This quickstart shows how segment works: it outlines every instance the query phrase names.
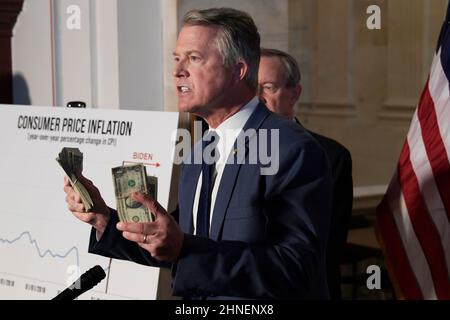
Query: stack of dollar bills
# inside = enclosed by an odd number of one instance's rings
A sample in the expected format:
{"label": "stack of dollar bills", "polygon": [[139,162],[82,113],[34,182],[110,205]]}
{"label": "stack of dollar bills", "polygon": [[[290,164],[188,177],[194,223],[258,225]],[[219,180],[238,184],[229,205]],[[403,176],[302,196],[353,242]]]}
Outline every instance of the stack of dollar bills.
{"label": "stack of dollar bills", "polygon": [[83,169],[83,155],[78,148],[72,148],[64,147],[56,159],[67,175],[71,184],[75,191],[80,197],[83,204],[86,212],[89,212],[93,207],[93,202],[89,193],[82,183],[77,179],[77,173],[80,174]]}

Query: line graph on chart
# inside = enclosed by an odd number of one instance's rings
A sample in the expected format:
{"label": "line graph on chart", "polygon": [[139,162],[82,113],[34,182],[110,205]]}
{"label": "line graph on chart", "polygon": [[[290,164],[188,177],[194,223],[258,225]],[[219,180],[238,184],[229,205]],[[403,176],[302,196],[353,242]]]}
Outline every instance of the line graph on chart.
{"label": "line graph on chart", "polygon": [[11,245],[17,242],[23,238],[28,239],[29,243],[34,246],[39,256],[43,258],[47,255],[54,258],[59,258],[63,259],[73,252],[76,258],[76,266],[78,267],[80,266],[79,261],[79,253],[78,248],[74,246],[67,251],[67,252],[62,254],[53,252],[49,249],[43,250],[39,247],[38,240],[34,239],[29,231],[23,231],[19,236],[14,239],[8,240],[10,239],[4,239],[0,237],[0,243],[7,244]]}
{"label": "line graph on chart", "polygon": [[95,288],[90,292],[84,294],[80,299],[133,299],[146,297],[133,294],[129,296],[113,292],[108,290],[114,262],[120,267],[120,263],[112,259],[81,253],[78,247],[73,246],[64,250],[53,250],[42,246],[37,238],[29,231],[24,231],[15,237],[7,238],[0,235],[0,257],[10,257],[3,259],[0,268],[0,298],[11,299],[17,298],[24,299],[50,299],[76,280],[88,267],[98,264],[105,270],[106,278]]}

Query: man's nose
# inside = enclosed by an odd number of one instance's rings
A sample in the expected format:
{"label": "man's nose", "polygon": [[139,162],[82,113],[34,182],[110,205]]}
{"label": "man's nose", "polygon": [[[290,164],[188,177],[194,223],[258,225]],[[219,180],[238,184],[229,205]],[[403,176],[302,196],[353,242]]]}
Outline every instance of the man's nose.
{"label": "man's nose", "polygon": [[263,95],[259,95],[260,100],[265,104],[267,104],[267,101]]}
{"label": "man's nose", "polygon": [[173,76],[178,78],[179,77],[187,77],[189,76],[189,72],[187,70],[185,66],[185,63],[181,60],[177,62],[176,63],[173,72]]}
{"label": "man's nose", "polygon": [[258,87],[257,94],[259,98],[262,102],[266,104],[267,102],[266,98],[264,96],[262,88],[259,85]]}

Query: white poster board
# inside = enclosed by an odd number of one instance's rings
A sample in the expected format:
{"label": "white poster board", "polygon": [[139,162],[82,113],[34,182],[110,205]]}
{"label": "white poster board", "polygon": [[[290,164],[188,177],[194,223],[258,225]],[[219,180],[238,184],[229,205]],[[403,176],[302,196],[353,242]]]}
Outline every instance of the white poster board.
{"label": "white poster board", "polygon": [[82,273],[98,264],[105,269],[107,276],[99,285],[82,295],[79,299],[156,299],[159,269],[87,253],[90,226],[76,219],[67,209],[63,187],[64,172],[55,159],[63,147],[78,147],[84,155],[83,174],[94,182],[108,205],[114,208],[115,204],[111,168],[123,163],[142,162],[146,165],[147,174],[158,177],[158,201],[167,209],[172,169],[172,156],[174,143],[171,138],[178,125],[178,113],[163,112],[84,109],[0,105],[0,167],[2,171],[0,179],[0,299],[50,299],[73,282]]}

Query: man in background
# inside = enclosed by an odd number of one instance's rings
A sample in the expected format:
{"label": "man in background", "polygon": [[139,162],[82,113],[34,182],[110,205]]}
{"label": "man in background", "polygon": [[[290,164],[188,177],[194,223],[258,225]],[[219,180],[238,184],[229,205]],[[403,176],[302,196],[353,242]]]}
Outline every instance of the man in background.
{"label": "man in background", "polygon": [[[353,192],[352,177],[352,162],[350,153],[345,147],[336,141],[307,130],[320,144],[327,154],[332,170],[333,189],[332,196],[332,217],[326,253],[327,263],[327,278],[331,299],[341,299],[340,275],[340,262],[346,241],[352,209]],[[295,121],[301,126],[300,122],[294,117],[294,106],[300,96],[302,89],[300,84],[301,74],[297,63],[293,57],[286,53],[275,49],[262,49],[259,71],[259,96],[270,110]]]}

